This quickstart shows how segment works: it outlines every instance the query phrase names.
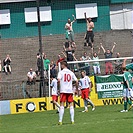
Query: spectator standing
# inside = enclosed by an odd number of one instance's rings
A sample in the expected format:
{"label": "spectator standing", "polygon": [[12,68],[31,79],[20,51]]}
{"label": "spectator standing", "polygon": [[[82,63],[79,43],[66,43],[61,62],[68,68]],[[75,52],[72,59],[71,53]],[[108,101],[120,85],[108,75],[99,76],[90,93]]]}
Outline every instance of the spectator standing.
{"label": "spectator standing", "polygon": [[6,58],[5,60],[4,58],[4,69],[7,76],[9,71],[10,75],[11,73],[11,66],[10,65],[12,60],[11,59],[9,55],[9,53]]}
{"label": "spectator standing", "polygon": [[31,85],[34,84],[35,84],[36,80],[36,74],[32,69],[31,67],[30,70],[27,74],[28,79],[27,84]]}
{"label": "spectator standing", "polygon": [[[89,62],[85,62],[85,66],[84,70],[86,71],[86,75],[89,76],[90,74],[90,66]],[[87,56],[87,53],[85,51],[83,56],[82,57],[83,62],[84,61],[91,60],[90,56]]]}
{"label": "spectator standing", "polygon": [[[96,62],[93,62],[93,65],[94,75],[102,73],[101,72],[100,67],[100,63],[98,61],[94,61]],[[93,51],[93,50],[92,48],[92,53],[93,57],[92,55],[92,60],[99,60],[98,54],[100,53],[100,47],[97,53]]]}
{"label": "spectator standing", "polygon": [[[78,63],[78,66],[80,71],[84,70],[85,66],[85,63]],[[83,61],[82,56],[81,58],[80,56],[79,61]]]}
{"label": "spectator standing", "polygon": [[87,32],[85,36],[86,44],[86,46],[91,46],[89,47],[93,48],[94,36],[93,30],[94,26],[94,23],[93,23],[91,18],[89,18],[91,17],[87,18],[86,13],[84,13],[87,25]]}
{"label": "spectator standing", "polygon": [[65,60],[65,57],[61,57],[60,53],[59,55],[58,53],[58,59],[56,63],[56,66],[58,66],[58,63]]}
{"label": "spectator standing", "polygon": [[51,60],[50,69],[50,75],[53,77],[57,77],[57,72],[56,65],[53,60],[52,62]]}
{"label": "spectator standing", "polygon": [[[68,50],[64,48],[65,53],[63,52],[62,52],[67,60],[68,61],[72,61],[77,60],[74,53],[76,51],[74,50],[70,47],[69,46]],[[72,71],[74,68],[74,64],[69,64],[69,67]]]}
{"label": "spectator standing", "polygon": [[76,19],[74,15],[72,15],[74,19],[72,22],[69,18],[68,21],[65,25],[66,35],[66,39],[67,39],[69,43],[71,43],[72,48],[73,47],[76,47],[74,39],[74,32],[72,27],[73,23],[77,20]]}
{"label": "spectator standing", "polygon": [[[106,51],[105,49],[102,45],[102,43],[100,43],[101,45],[101,47],[105,56],[105,59],[108,59],[112,58],[113,52],[116,44],[114,41],[114,44],[111,50],[107,49]],[[105,62],[105,71],[106,75],[110,72],[111,75],[113,72],[113,70],[112,61],[108,61],[108,60]]]}
{"label": "spectator standing", "polygon": [[44,68],[44,77],[47,78],[48,78],[48,73],[49,67],[50,61],[51,60],[47,59],[47,57],[45,53],[43,58]]}
{"label": "spectator standing", "polygon": [[[115,66],[115,70],[114,73],[117,74],[122,74],[122,69],[121,68],[123,61],[123,60],[118,59],[120,60],[115,60],[114,62]],[[117,52],[116,54],[116,58],[120,58],[120,53]]]}
{"label": "spectator standing", "polygon": [[126,67],[126,70],[132,70],[133,72],[133,63],[131,61],[131,63],[126,65],[126,63],[127,59],[125,58],[122,64],[122,67]]}

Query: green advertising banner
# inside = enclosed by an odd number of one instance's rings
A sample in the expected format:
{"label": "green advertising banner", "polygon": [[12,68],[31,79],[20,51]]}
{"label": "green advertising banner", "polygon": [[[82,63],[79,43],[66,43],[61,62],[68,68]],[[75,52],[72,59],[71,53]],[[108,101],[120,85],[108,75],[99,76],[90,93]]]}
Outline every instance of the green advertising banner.
{"label": "green advertising banner", "polygon": [[107,98],[115,98],[122,97],[123,95],[123,84],[120,83],[123,81],[123,75],[107,75],[105,76],[96,76],[96,84],[98,96],[98,99]]}

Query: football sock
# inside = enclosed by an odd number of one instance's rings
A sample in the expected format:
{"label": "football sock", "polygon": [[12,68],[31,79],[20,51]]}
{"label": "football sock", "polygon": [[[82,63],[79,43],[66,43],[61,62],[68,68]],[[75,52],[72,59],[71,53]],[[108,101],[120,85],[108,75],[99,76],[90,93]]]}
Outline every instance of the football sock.
{"label": "football sock", "polygon": [[60,104],[59,106],[58,102],[55,102],[56,106],[59,108],[60,108]]}
{"label": "football sock", "polygon": [[88,104],[88,102],[85,98],[84,100],[85,110],[88,110],[87,106]]}
{"label": "football sock", "polygon": [[127,98],[127,101],[129,105],[132,105],[132,101],[131,100]]}
{"label": "football sock", "polygon": [[59,115],[59,122],[62,122],[63,117],[64,113],[64,106],[60,106]]}
{"label": "football sock", "polygon": [[73,106],[70,106],[70,112],[71,122],[74,122],[74,110]]}
{"label": "football sock", "polygon": [[124,110],[127,110],[127,101],[124,101]]}
{"label": "football sock", "polygon": [[89,99],[86,100],[91,104],[92,107],[94,107],[94,106],[93,102]]}

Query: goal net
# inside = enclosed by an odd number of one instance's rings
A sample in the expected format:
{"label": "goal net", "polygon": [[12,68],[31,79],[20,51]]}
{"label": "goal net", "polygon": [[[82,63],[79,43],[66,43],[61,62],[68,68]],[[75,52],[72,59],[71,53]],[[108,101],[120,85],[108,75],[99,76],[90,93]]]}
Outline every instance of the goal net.
{"label": "goal net", "polygon": [[122,66],[124,59],[127,59],[125,63],[126,63],[126,68],[128,68],[132,73],[133,69],[133,57],[121,57],[123,58],[118,58],[102,59],[94,60],[76,61],[68,62],[69,66],[70,69],[74,71],[77,75],[79,75],[81,71],[85,71],[88,76],[97,75],[114,74],[122,74]]}

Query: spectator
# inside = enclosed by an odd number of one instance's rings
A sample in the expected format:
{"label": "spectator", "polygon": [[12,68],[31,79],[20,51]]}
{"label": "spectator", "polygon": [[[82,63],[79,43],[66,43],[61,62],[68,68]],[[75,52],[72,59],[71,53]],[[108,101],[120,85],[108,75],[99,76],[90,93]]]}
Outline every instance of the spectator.
{"label": "spectator", "polygon": [[[104,53],[105,57],[105,59],[107,59],[112,58],[113,52],[116,44],[114,41],[114,46],[113,44],[112,50],[107,49],[106,51],[105,49],[102,45],[102,43],[100,43],[101,45],[101,47]],[[113,70],[112,61],[109,61],[109,60],[105,62],[105,71],[106,75],[110,72],[111,75],[113,72]]]}
{"label": "spectator", "polygon": [[[86,71],[86,75],[89,76],[90,74],[90,66],[89,62],[85,62],[85,66],[84,70]],[[87,57],[87,53],[85,51],[83,56],[82,57],[83,62],[84,61],[91,60],[91,59],[88,55]]]}
{"label": "spectator", "polygon": [[41,70],[41,57],[39,53],[37,55],[37,74],[39,77]]}
{"label": "spectator", "polygon": [[[114,62],[115,66],[115,70],[114,73],[117,74],[122,74],[122,69],[121,68],[123,61],[124,60],[115,60]],[[120,53],[116,53],[116,58],[120,58]]]}
{"label": "spectator", "polygon": [[71,43],[72,48],[73,47],[76,47],[74,39],[74,34],[72,26],[73,24],[76,20],[75,16],[73,15],[72,15],[74,19],[71,23],[71,21],[69,18],[68,21],[65,26],[66,34],[66,39],[67,39],[69,43]]}
{"label": "spectator", "polygon": [[11,59],[9,55],[7,55],[6,59],[4,59],[3,63],[4,61],[4,69],[7,76],[9,71],[10,75],[11,73],[11,68],[10,63],[11,65]]}
{"label": "spectator", "polygon": [[65,42],[63,45],[63,47],[68,48],[70,46],[69,43],[70,42]]}
{"label": "spectator", "polygon": [[[94,75],[102,73],[101,72],[100,67],[100,63],[98,61],[94,61],[96,62],[93,62],[93,65]],[[93,48],[92,51],[92,56],[93,54],[92,60],[99,60],[98,54],[100,53],[100,47],[97,53],[93,51]]]}
{"label": "spectator", "polygon": [[94,23],[93,23],[91,18],[89,18],[91,17],[87,18],[86,13],[84,13],[87,25],[87,32],[85,36],[86,44],[86,46],[91,46],[89,47],[93,48],[94,36],[93,30],[94,26]]}
{"label": "spectator", "polygon": [[[76,51],[74,50],[70,47],[69,46],[68,50],[64,48],[65,53],[63,52],[62,52],[69,63],[70,60],[71,61],[77,60],[74,53]],[[74,68],[74,64],[69,64],[69,67],[72,71]]]}
{"label": "spectator", "polygon": [[53,77],[57,77],[57,74],[56,65],[53,60],[52,62],[51,60],[50,69],[50,75]]}
{"label": "spectator", "polygon": [[[80,71],[84,70],[85,66],[85,63],[78,63],[78,66]],[[79,60],[82,61],[83,61],[82,57],[80,57]]]}
{"label": "spectator", "polygon": [[27,74],[28,79],[27,84],[30,85],[35,84],[36,80],[36,74],[32,69],[31,67],[30,70]]}
{"label": "spectator", "polygon": [[46,55],[45,53],[43,60],[44,66],[44,70],[48,71],[50,62],[49,58],[48,60]]}
{"label": "spectator", "polygon": [[48,73],[49,67],[50,61],[51,60],[47,59],[47,57],[45,53],[43,58],[44,68],[44,77],[47,78],[48,78]]}
{"label": "spectator", "polygon": [[123,68],[126,67],[126,70],[132,70],[133,72],[133,63],[128,64],[126,65],[127,58],[126,60],[126,57],[123,61],[122,66]]}
{"label": "spectator", "polygon": [[58,54],[58,59],[56,63],[56,66],[58,66],[58,63],[65,60],[65,56],[64,58],[60,56],[62,55]]}
{"label": "spectator", "polygon": [[0,72],[2,72],[2,68],[1,61],[0,59]]}

